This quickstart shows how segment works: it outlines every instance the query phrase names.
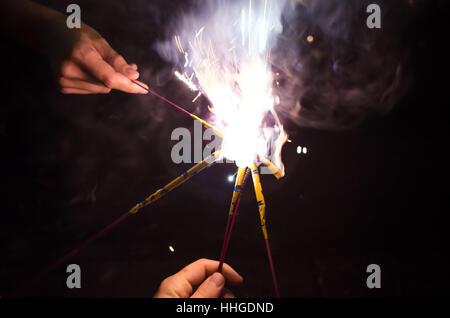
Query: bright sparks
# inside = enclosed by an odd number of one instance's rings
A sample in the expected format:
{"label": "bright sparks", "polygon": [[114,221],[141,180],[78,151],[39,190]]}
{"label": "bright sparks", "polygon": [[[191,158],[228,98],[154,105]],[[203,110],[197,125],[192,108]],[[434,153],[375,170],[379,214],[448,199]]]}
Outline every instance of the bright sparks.
{"label": "bright sparks", "polygon": [[[184,73],[195,74],[194,80],[178,72],[174,74],[193,91],[199,90],[212,104],[213,111],[211,120],[224,134],[222,153],[228,160],[234,160],[239,167],[247,167],[256,161],[257,154],[271,158],[278,167],[283,170],[281,159],[281,148],[287,138],[274,108],[279,102],[279,97],[272,94],[274,79],[268,59],[271,47],[275,45],[276,36],[281,32],[280,16],[284,1],[276,0],[250,1],[242,7],[242,2],[227,1],[218,6],[212,5],[210,14],[205,17],[184,21],[184,33],[175,37],[176,46],[183,55]],[[229,21],[239,21],[234,24]]]}

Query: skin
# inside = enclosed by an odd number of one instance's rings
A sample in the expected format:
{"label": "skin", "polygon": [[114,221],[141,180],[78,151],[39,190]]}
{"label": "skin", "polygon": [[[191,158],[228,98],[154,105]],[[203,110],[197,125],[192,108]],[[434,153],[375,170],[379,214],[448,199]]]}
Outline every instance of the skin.
{"label": "skin", "polygon": [[[113,89],[121,90],[128,93],[147,94],[147,91],[130,81],[135,80],[139,77],[136,64],[128,64],[124,58],[111,48],[107,41],[100,36],[96,31],[84,23],[81,29],[75,32],[79,33],[74,36],[77,40],[69,46],[70,52],[67,57],[52,57],[52,64],[55,65],[56,75],[61,92],[67,94],[77,94],[108,93]],[[146,84],[139,82],[143,86],[149,88]]]}
{"label": "skin", "polygon": [[[54,10],[28,0],[15,0],[13,1],[1,1],[0,6],[0,32],[18,42],[24,44],[46,56],[50,62],[54,71],[55,80],[62,94],[83,94],[108,93],[113,89],[119,90],[129,93],[146,94],[148,92],[131,81],[136,80],[139,76],[137,64],[130,64],[110,46],[106,40],[96,31],[88,25],[83,23],[80,29],[69,29],[66,24],[67,16]],[[138,82],[145,87],[149,87],[143,83]]]}
{"label": "skin", "polygon": [[154,296],[156,298],[235,298],[234,294],[229,290],[225,288],[226,284],[237,286],[243,282],[243,278],[232,268],[225,263],[221,274],[217,272],[219,262],[207,259],[201,259],[187,266],[177,273],[164,279],[160,285],[158,290]]}

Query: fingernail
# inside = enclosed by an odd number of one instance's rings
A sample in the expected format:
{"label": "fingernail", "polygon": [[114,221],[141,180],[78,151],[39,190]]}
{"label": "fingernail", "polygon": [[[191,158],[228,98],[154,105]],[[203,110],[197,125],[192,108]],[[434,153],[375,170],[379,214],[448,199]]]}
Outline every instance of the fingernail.
{"label": "fingernail", "polygon": [[128,74],[132,74],[136,73],[136,70],[131,67],[127,67],[126,70],[126,71]]}
{"label": "fingernail", "polygon": [[221,274],[216,272],[211,277],[210,275],[209,281],[215,285],[217,287],[222,287],[224,284],[224,278]]}

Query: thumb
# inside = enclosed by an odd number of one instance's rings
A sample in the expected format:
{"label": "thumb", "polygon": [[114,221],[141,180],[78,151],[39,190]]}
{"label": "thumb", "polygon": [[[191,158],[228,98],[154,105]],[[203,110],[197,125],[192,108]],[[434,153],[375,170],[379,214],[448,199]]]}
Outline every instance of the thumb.
{"label": "thumb", "polygon": [[192,298],[218,298],[221,294],[223,288],[225,284],[225,280],[223,275],[217,272],[216,272],[207,279],[200,285],[196,291],[191,297]]}

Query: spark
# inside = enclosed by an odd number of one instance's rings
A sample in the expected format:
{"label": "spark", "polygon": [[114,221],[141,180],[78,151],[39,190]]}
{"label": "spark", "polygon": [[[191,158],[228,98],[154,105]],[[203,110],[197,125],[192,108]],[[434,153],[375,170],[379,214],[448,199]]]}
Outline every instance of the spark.
{"label": "spark", "polygon": [[199,36],[203,31],[205,27],[206,26],[201,27],[200,29],[195,35],[196,38],[199,37]]}
{"label": "spark", "polygon": [[180,52],[180,53],[184,54],[184,50],[181,43],[180,37],[177,35],[174,36],[177,47]]}
{"label": "spark", "polygon": [[188,54],[186,51],[184,55],[185,59],[185,62],[184,67],[187,67],[189,65],[189,61]]}
{"label": "spark", "polygon": [[186,74],[184,75],[177,71],[174,72],[174,73],[177,78],[184,83],[193,91],[198,91],[198,89],[196,85],[188,78]]}
{"label": "spark", "polygon": [[196,97],[192,100],[192,103],[194,103],[202,94],[203,93],[199,92]]}

